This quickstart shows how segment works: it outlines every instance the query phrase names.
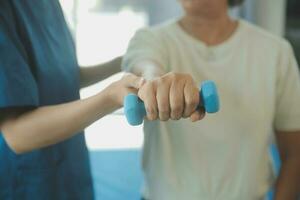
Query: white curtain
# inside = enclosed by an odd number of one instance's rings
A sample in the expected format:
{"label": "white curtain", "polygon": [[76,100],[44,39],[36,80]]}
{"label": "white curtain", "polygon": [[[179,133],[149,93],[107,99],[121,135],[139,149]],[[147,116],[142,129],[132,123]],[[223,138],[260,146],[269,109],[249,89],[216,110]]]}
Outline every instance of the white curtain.
{"label": "white curtain", "polygon": [[243,6],[240,8],[242,17],[260,26],[273,33],[278,35],[283,36],[285,32],[286,10],[286,0],[246,0]]}
{"label": "white curtain", "polygon": [[[253,23],[258,25],[275,34],[280,35],[284,35],[285,30],[286,8],[286,0],[245,0],[244,4],[240,7],[236,8],[230,10],[230,14],[234,16],[239,16]],[[154,25],[162,22],[172,18],[180,16],[183,13],[177,0],[150,0],[149,3],[148,9],[150,20],[150,25]]]}

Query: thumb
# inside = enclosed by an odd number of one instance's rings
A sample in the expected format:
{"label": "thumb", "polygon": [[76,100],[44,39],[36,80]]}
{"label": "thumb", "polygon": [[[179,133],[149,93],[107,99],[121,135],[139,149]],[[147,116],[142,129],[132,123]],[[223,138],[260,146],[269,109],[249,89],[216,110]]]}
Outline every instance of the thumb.
{"label": "thumb", "polygon": [[192,122],[195,122],[201,120],[205,117],[206,111],[205,113],[205,109],[201,108],[200,109],[195,111],[195,112],[191,114],[190,118]]}
{"label": "thumb", "polygon": [[145,84],[145,79],[143,77],[139,77],[133,74],[126,74],[123,79],[124,83],[125,81],[125,86],[128,87],[129,87],[133,88],[138,89],[143,86],[144,82]]}

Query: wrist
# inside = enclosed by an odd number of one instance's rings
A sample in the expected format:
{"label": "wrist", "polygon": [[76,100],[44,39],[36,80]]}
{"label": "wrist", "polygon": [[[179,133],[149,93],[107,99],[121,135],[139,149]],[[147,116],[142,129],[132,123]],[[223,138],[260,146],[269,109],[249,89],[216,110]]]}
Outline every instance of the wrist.
{"label": "wrist", "polygon": [[105,100],[107,106],[113,110],[116,110],[122,107],[122,102],[120,102],[118,93],[120,92],[116,86],[115,88],[115,83],[112,83],[111,85],[106,88],[100,93],[99,92],[99,96],[102,96]]}

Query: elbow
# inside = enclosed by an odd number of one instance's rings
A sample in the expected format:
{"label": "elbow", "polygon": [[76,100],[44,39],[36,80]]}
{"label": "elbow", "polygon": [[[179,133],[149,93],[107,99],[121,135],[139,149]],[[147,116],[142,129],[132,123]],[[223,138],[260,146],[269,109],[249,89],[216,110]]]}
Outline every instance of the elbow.
{"label": "elbow", "polygon": [[25,108],[21,108],[17,110],[13,110],[8,113],[6,113],[0,122],[0,134],[2,134],[6,146],[14,153],[18,155],[18,154],[22,154],[32,150],[30,147],[31,143],[30,144],[31,140],[30,139],[24,138],[24,128],[23,126],[19,126],[17,122],[18,122],[19,116],[27,111],[32,109],[31,107],[27,107]]}
{"label": "elbow", "polygon": [[19,155],[29,152],[24,149],[24,148],[16,146],[10,146],[8,145],[13,153],[17,155]]}
{"label": "elbow", "polygon": [[29,151],[31,150],[29,149],[25,146],[24,142],[20,141],[21,140],[20,137],[17,137],[18,134],[17,134],[12,130],[7,127],[2,127],[1,133],[2,133],[4,140],[8,148],[14,153],[18,155],[21,154],[25,153]]}
{"label": "elbow", "polygon": [[9,137],[5,134],[3,132],[3,137],[5,141],[7,146],[11,151],[17,155],[18,155],[28,152],[24,146],[15,141],[10,137]]}

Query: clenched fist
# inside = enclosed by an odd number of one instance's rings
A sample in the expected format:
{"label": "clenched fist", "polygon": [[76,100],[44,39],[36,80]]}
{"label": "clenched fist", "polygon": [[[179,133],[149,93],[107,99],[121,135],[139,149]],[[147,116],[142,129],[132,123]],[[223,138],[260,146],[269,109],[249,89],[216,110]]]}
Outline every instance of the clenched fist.
{"label": "clenched fist", "polygon": [[190,117],[192,121],[201,120],[205,115],[205,111],[202,107],[198,110],[195,110],[200,102],[199,90],[192,77],[187,74],[170,72],[160,77],[153,80],[147,81],[139,90],[138,95],[140,99],[144,101],[145,107],[147,112],[147,116],[148,120],[155,120],[159,119],[163,121],[166,121],[170,119],[174,120],[178,120],[181,118],[186,118]]}

